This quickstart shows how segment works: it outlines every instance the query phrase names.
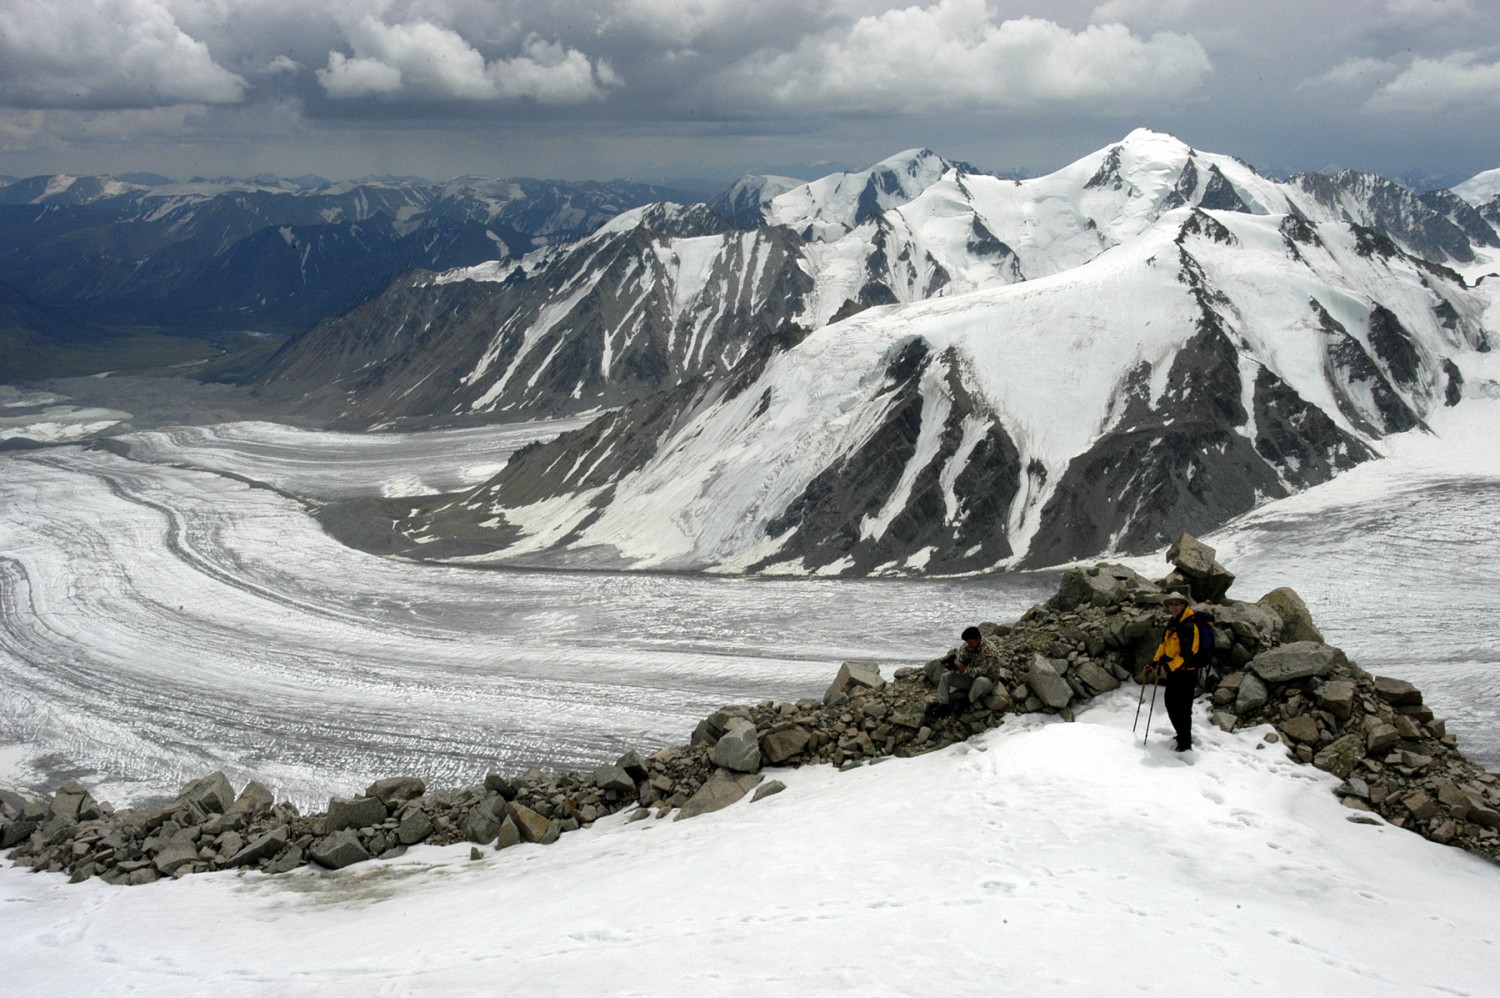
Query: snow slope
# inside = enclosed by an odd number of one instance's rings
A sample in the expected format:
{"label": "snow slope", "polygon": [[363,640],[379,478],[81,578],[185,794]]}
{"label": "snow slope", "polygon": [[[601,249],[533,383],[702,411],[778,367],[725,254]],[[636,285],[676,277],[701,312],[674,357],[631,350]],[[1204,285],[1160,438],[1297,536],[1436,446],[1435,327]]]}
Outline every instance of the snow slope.
{"label": "snow slope", "polygon": [[548,847],[522,845],[470,862],[467,847],[416,848],[399,860],[282,876],[214,874],[126,889],[0,869],[0,957],[7,994],[312,995],[352,986],[371,994],[474,994],[503,989],[541,995],[908,995],[1295,994],[1396,996],[1489,994],[1500,975],[1500,867],[1389,826],[1354,823],[1332,794],[1333,777],[1289,761],[1282,746],[1263,743],[1262,729],[1225,735],[1199,719],[1202,747],[1186,758],[1167,751],[1168,724],[1158,708],[1147,747],[1131,731],[1137,697],[1125,688],[1081,713],[1076,723],[1020,719],[950,750],[841,773],[825,766],[777,774],[787,791],[689,821],[610,819]]}
{"label": "snow slope", "polygon": [[[855,478],[865,494],[822,516],[821,534],[843,529],[860,571],[923,568],[934,547],[950,571],[1054,562],[1103,550],[1156,545],[1158,520],[1179,531],[1320,481],[1372,454],[1370,444],[1417,424],[1457,390],[1449,359],[1482,346],[1482,301],[1466,296],[1460,282],[1397,252],[1374,252],[1357,227],[1278,216],[1180,208],[1166,214],[1143,233],[1079,266],[1028,282],[862,313],[816,332],[766,361],[758,376],[728,388],[638,407],[649,414],[675,406],[675,418],[628,429],[628,415],[605,429],[562,438],[463,501],[476,517],[502,516],[525,533],[501,558],[558,550],[606,552],[633,567],[844,571],[856,564],[793,545],[809,503],[827,512],[829,491]],[[1181,469],[1161,464],[1168,494],[1180,493],[1203,449],[1217,450],[1230,465],[1203,472],[1209,488],[1226,492],[1220,507],[1158,506],[1163,488],[1133,481],[1111,451],[1149,432],[1166,441],[1181,425],[1191,436]],[[1120,477],[1092,509],[1066,508],[1090,462],[1110,461]],[[882,543],[903,512],[928,533]],[[976,484],[964,476],[1007,449],[999,470]],[[964,533],[982,520],[989,542]],[[1077,541],[1067,550],[1057,538],[1072,531]],[[998,512],[980,501],[1004,496]],[[1164,458],[1147,453],[1147,472]]]}
{"label": "snow slope", "polygon": [[1451,188],[1452,192],[1474,206],[1480,206],[1500,195],[1500,167],[1480,173],[1466,181]]}

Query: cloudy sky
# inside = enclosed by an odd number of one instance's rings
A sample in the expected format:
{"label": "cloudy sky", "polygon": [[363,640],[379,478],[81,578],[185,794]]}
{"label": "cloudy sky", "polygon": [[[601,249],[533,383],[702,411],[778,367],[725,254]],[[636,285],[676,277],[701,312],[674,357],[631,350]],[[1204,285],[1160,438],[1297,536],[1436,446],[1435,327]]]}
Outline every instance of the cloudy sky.
{"label": "cloudy sky", "polygon": [[989,170],[1049,171],[1145,125],[1271,170],[1348,166],[1385,173],[1471,174],[1500,166],[1500,0],[1029,0],[227,0],[0,0],[0,174],[161,172],[170,176],[316,173],[337,179],[380,173],[605,178],[728,180],[743,172],[779,172],[807,178],[838,168],[865,166],[903,149],[922,145]]}

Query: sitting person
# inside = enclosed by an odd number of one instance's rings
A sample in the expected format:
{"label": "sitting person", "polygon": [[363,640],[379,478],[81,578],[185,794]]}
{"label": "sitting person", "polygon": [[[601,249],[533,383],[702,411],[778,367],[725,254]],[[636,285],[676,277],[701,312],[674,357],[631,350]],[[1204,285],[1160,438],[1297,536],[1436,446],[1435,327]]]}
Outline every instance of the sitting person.
{"label": "sitting person", "polygon": [[994,690],[999,673],[1000,659],[993,645],[984,640],[978,628],[971,625],[963,631],[961,637],[963,644],[943,657],[928,664],[924,670],[924,676],[928,683],[937,686],[935,701],[939,704],[960,706],[966,703],[979,703]]}

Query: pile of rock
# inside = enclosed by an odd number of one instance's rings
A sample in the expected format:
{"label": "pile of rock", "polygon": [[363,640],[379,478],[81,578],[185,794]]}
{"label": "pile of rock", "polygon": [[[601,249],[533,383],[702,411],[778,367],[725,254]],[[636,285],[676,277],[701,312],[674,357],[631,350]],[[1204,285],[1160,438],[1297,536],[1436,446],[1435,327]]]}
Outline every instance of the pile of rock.
{"label": "pile of rock", "polygon": [[544,844],[628,807],[633,819],[693,816],[785,789],[762,769],[820,763],[846,768],[932,751],[1000,724],[1011,713],[1049,712],[1071,720],[1073,708],[1132,679],[1148,665],[1167,618],[1161,600],[1171,590],[1187,590],[1215,616],[1217,667],[1208,678],[1216,724],[1227,730],[1268,722],[1295,757],[1346,778],[1339,791],[1346,804],[1437,840],[1500,858],[1500,780],[1467,761],[1409,683],[1370,676],[1322,641],[1303,602],[1289,589],[1276,590],[1253,604],[1226,599],[1233,576],[1217,563],[1213,549],[1185,535],[1168,553],[1174,569],[1165,579],[1150,581],[1123,566],[1103,564],[1066,573],[1055,596],[1009,625],[979,624],[1000,665],[995,689],[984,700],[953,708],[936,704],[919,668],[898,669],[888,683],[873,663],[845,662],[823,698],[723,707],[700,722],[687,745],[668,747],[644,758],[633,751],[590,772],[528,772],[514,779],[492,773],[482,785],[429,795],[420,779],[400,777],[378,781],[356,798],[333,798],[324,814],[304,817],[254,782],[237,795],[221,773],[194,782],[164,809],[116,812],[73,782],[45,802],[0,797],[0,843],[18,864],[126,885],[217,869],[250,868],[280,873],[311,862],[335,869],[422,843],[506,847],[525,842]]}
{"label": "pile of rock", "polygon": [[1348,660],[1340,650],[1309,639],[1281,645],[1250,660],[1244,670],[1228,674],[1213,693],[1214,721],[1228,731],[1244,724],[1270,723],[1277,731],[1266,739],[1283,742],[1298,759],[1346,779],[1338,790],[1346,806],[1361,811],[1374,811],[1394,825],[1416,831],[1428,838],[1500,858],[1500,780],[1462,757],[1455,738],[1422,702],[1421,693],[1407,681],[1371,675]]}

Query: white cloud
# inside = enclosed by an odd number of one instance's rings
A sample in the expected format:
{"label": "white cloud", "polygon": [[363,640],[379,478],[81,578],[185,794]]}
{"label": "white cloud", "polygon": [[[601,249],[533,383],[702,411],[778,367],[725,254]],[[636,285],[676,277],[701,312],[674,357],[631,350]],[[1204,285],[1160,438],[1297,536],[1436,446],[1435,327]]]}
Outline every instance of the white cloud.
{"label": "white cloud", "polygon": [[348,34],[353,56],[330,51],[327,67],[316,72],[325,93],[334,98],[379,97],[475,100],[529,98],[539,102],[561,104],[601,99],[607,89],[621,85],[619,77],[606,61],[593,62],[581,52],[531,35],[524,41],[522,53],[514,58],[489,61],[456,31],[423,21],[389,25],[367,16]]}
{"label": "white cloud", "polygon": [[1346,59],[1331,70],[1321,76],[1304,81],[1298,85],[1300,89],[1317,89],[1325,87],[1335,87],[1343,89],[1366,89],[1375,85],[1379,80],[1390,77],[1400,71],[1384,60],[1365,57]]}
{"label": "white cloud", "polygon": [[283,54],[277,56],[261,68],[260,72],[267,75],[278,74],[293,74],[301,70],[301,65],[291,58]]}
{"label": "white cloud", "polygon": [[1365,105],[1366,110],[1381,112],[1419,113],[1450,111],[1500,111],[1500,62],[1493,53],[1486,55],[1474,52],[1458,52],[1435,58],[1417,58],[1390,82],[1378,88]]}
{"label": "white cloud", "polygon": [[860,18],[844,33],[810,39],[793,52],[752,58],[731,71],[724,85],[752,99],[757,93],[782,107],[802,105],[849,111],[902,111],[966,107],[1031,109],[1062,104],[1111,109],[1138,107],[1141,102],[1178,98],[1197,87],[1212,68],[1207,54],[1191,36],[1162,32],[1143,39],[1119,24],[1093,25],[1076,32],[1049,20],[1028,17],[996,22],[983,0],[942,0],[931,7],[909,7]]}
{"label": "white cloud", "polygon": [[245,80],[219,65],[205,44],[184,32],[166,5],[158,0],[70,0],[66,3],[0,3],[0,101],[14,107],[157,107],[183,103],[235,103],[244,98]]}

